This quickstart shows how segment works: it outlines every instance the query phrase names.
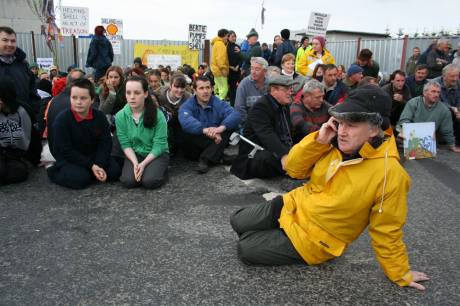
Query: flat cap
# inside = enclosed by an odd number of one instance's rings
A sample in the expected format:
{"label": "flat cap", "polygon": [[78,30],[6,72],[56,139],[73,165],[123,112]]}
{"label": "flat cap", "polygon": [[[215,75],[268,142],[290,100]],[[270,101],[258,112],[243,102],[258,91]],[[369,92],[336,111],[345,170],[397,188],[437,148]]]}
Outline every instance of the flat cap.
{"label": "flat cap", "polygon": [[268,83],[268,85],[277,85],[284,86],[288,87],[294,85],[295,83],[291,77],[284,75],[276,75],[269,78]]}

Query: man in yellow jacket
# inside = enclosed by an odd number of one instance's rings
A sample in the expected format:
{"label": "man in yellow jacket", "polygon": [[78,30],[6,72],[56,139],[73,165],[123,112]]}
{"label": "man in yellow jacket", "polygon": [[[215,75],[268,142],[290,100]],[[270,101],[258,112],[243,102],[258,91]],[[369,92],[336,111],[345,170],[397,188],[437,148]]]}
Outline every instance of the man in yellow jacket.
{"label": "man in yellow jacket", "polygon": [[270,202],[238,210],[231,217],[232,226],[239,236],[238,253],[243,262],[251,264],[263,264],[274,265],[300,263],[311,265],[319,264],[342,255],[349,244],[356,240],[365,228],[369,227],[372,247],[384,272],[389,279],[401,286],[408,286],[423,290],[424,286],[417,282],[429,279],[426,274],[410,270],[408,257],[405,245],[402,239],[407,210],[407,195],[410,185],[410,178],[400,164],[394,136],[383,131],[389,128],[389,118],[391,110],[391,98],[379,88],[373,85],[367,85],[353,91],[344,103],[332,107],[329,111],[332,116],[330,120],[322,125],[319,131],[308,135],[299,143],[292,148],[289,153],[282,161],[285,170],[291,177],[301,179],[310,178],[308,183]]}
{"label": "man in yellow jacket", "polygon": [[225,29],[220,29],[218,32],[218,36],[212,39],[211,44],[212,48],[211,69],[212,74],[213,72],[215,83],[215,89],[219,98],[222,100],[226,99],[228,91],[228,85],[229,63],[228,57],[227,46],[229,31]]}

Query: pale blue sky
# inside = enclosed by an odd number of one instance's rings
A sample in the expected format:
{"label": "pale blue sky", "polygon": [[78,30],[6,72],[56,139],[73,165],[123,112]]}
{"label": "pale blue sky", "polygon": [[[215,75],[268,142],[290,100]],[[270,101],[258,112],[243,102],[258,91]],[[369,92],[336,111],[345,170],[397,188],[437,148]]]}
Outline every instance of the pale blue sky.
{"label": "pale blue sky", "polygon": [[[261,41],[271,42],[274,35],[284,28],[295,30],[306,27],[311,11],[331,14],[328,30],[349,30],[384,33],[388,26],[393,34],[401,28],[408,33],[446,29],[456,32],[460,25],[460,1],[444,0],[431,1],[423,0],[335,0],[319,1],[291,0],[265,0],[266,15],[266,24],[262,30],[259,19],[256,28],[259,33]],[[185,1],[133,0],[129,1],[123,0],[60,0],[62,6],[73,6],[88,7],[90,11],[90,32],[99,23],[101,17],[118,18],[123,19],[124,27],[124,37],[131,39],[154,39],[187,40],[189,23],[208,25],[208,38],[215,37],[219,28],[234,29],[239,37],[245,36],[254,25],[261,9],[262,0],[192,0]],[[55,0],[55,5],[60,2]]]}

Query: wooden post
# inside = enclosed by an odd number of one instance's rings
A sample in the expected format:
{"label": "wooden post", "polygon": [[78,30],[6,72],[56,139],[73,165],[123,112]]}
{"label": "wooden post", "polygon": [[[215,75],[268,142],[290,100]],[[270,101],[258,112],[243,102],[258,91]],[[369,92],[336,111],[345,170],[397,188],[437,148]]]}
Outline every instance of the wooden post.
{"label": "wooden post", "polygon": [[78,66],[77,59],[77,41],[76,36],[72,34],[73,53],[74,65]]}
{"label": "wooden post", "polygon": [[35,42],[34,31],[31,31],[32,46],[33,56],[34,61],[36,64],[37,60],[36,49]]}
{"label": "wooden post", "polygon": [[403,38],[403,47],[402,51],[401,60],[400,69],[404,71],[405,69],[406,54],[408,42],[408,35],[405,35]]}
{"label": "wooden post", "polygon": [[358,36],[357,42],[356,57],[357,59],[358,57],[360,52],[361,46],[361,39],[363,38],[359,37]]}
{"label": "wooden post", "polygon": [[206,39],[205,41],[204,56],[204,62],[206,62],[210,68],[210,41]]}

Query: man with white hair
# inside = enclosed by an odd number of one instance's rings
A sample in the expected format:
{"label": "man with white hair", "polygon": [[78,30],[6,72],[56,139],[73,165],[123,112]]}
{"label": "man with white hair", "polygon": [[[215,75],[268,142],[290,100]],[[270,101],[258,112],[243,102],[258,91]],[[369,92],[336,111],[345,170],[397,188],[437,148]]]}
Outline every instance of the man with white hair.
{"label": "man with white hair", "polygon": [[241,81],[237,89],[236,97],[235,102],[235,109],[240,113],[241,117],[241,125],[244,126],[248,112],[260,97],[261,97],[267,93],[267,81],[266,74],[268,66],[268,62],[264,58],[260,57],[253,57],[250,61],[251,65],[250,74]]}
{"label": "man with white hair", "polygon": [[270,265],[302,264],[317,265],[341,256],[367,227],[377,260],[388,278],[400,286],[408,286],[421,290],[426,288],[418,282],[430,279],[425,273],[411,270],[407,251],[403,238],[403,229],[407,212],[407,196],[410,186],[410,177],[400,164],[394,136],[383,132],[390,126],[391,98],[376,85],[366,85],[353,90],[343,104],[334,105],[329,111],[332,117],[316,132],[310,134],[292,148],[282,162],[283,168],[289,176],[299,179],[310,178],[307,183],[271,201],[242,208],[233,213],[230,222],[239,239],[237,247],[239,257],[245,264]]}
{"label": "man with white hair", "polygon": [[439,39],[437,42],[436,48],[432,50],[427,54],[427,58],[426,62],[428,67],[430,71],[429,77],[430,79],[438,77],[442,74],[442,70],[449,62],[449,58],[448,54],[449,48],[449,41],[445,39]]}
{"label": "man with white hair", "polygon": [[444,103],[439,103],[441,90],[441,85],[434,81],[430,81],[425,84],[422,96],[415,97],[407,102],[399,120],[396,128],[398,132],[401,132],[403,123],[435,122],[435,128],[436,132],[449,146],[450,150],[458,153],[460,152],[460,148],[455,146],[455,140],[453,131],[452,118],[451,113]]}
{"label": "man with white hair", "polygon": [[449,64],[443,68],[442,72],[442,76],[433,80],[439,83],[441,87],[441,91],[440,98],[443,103],[451,110],[454,129],[456,140],[457,145],[460,145],[460,82],[459,77],[460,69],[453,64]]}

